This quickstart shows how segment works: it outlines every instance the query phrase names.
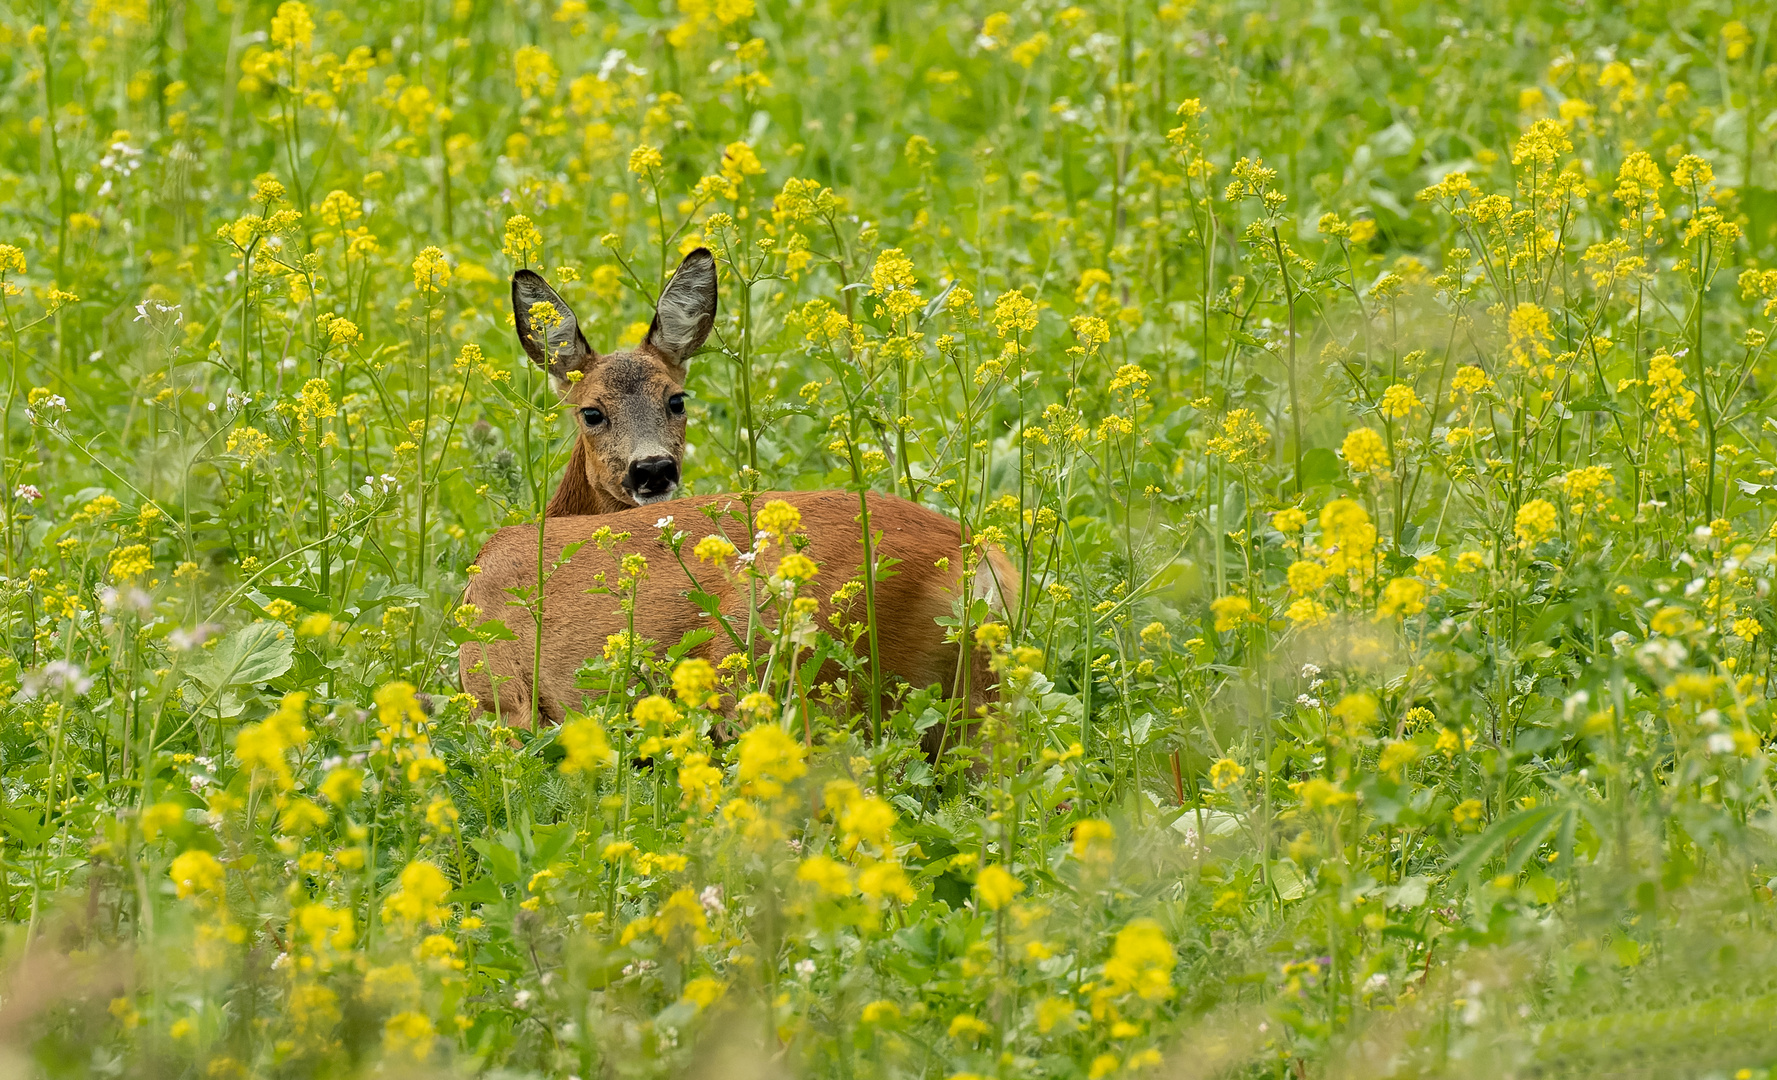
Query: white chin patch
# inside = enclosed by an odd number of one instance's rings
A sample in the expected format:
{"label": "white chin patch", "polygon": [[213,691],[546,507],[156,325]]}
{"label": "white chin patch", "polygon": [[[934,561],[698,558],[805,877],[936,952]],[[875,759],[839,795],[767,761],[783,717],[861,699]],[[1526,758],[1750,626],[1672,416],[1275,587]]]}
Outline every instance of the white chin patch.
{"label": "white chin patch", "polygon": [[628,493],[633,503],[637,506],[646,506],[670,500],[676,495],[678,485],[674,484],[672,488],[663,493],[650,496],[644,496]]}

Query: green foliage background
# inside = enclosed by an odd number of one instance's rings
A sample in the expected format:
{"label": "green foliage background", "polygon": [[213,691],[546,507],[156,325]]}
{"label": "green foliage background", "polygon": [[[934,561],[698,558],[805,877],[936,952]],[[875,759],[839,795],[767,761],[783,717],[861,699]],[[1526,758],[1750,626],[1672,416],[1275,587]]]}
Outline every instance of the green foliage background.
{"label": "green foliage background", "polygon": [[[1777,210],[1777,68],[1769,7],[1744,3],[1027,3],[1017,6],[800,0],[360,4],[48,0],[0,12],[0,353],[5,358],[0,605],[0,918],[5,921],[4,1068],[49,1076],[664,1075],[741,1070],[849,1076],[1767,1076],[1772,1060],[1772,568]],[[595,349],[635,342],[680,251],[716,250],[723,301],[712,347],[694,361],[687,480],[696,493],[835,487],[897,493],[951,514],[1019,563],[1028,602],[1002,624],[963,607],[947,631],[991,651],[1003,688],[975,743],[928,764],[919,734],[960,717],[928,688],[906,688],[881,722],[783,673],[806,644],[788,593],[759,603],[772,662],[722,671],[715,690],[748,733],[723,745],[680,641],[589,642],[586,711],[558,730],[518,731],[477,714],[456,685],[456,644],[496,631],[458,603],[479,543],[500,525],[535,523],[564,463],[570,423],[511,338],[507,276],[536,266],[574,306]],[[700,521],[662,527],[689,564],[748,578],[738,561],[697,562]]]}

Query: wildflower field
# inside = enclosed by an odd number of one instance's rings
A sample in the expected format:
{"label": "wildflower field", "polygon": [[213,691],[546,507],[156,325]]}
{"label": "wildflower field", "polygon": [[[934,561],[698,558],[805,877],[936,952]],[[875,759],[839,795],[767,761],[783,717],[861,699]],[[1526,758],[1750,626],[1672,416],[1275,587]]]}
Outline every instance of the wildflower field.
{"label": "wildflower field", "polygon": [[[1777,1060],[1777,716],[1771,706],[1777,399],[1777,15],[1748,0],[1451,3],[822,0],[369,0],[47,0],[0,9],[0,709],[0,1075],[57,1077],[1278,1077],[1768,1077]],[[683,253],[715,253],[721,306],[688,378],[687,492],[724,494],[756,552],[711,539],[714,520],[665,502],[653,527],[593,537],[622,570],[579,602],[621,612],[630,629],[586,644],[582,702],[559,725],[481,711],[458,682],[458,647],[509,632],[463,598],[482,542],[502,525],[537,526],[567,463],[576,421],[516,340],[509,278],[528,266],[561,292],[599,352],[636,345]],[[808,529],[792,506],[753,493],[798,489],[899,494],[965,524],[964,572],[997,547],[1023,579],[1019,604],[966,600],[925,630],[984,656],[999,688],[980,714],[874,667],[880,581],[960,568],[879,563],[854,576],[798,555]],[[755,647],[714,665],[692,654],[715,630],[655,640],[640,584],[727,580],[750,602],[740,619]],[[810,620],[816,599],[845,613],[830,632]]]}

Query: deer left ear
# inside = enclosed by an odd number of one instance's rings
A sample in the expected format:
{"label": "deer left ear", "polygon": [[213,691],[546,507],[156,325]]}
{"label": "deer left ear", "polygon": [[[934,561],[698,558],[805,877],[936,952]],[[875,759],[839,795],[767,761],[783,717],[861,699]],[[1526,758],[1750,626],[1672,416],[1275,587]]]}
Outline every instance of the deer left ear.
{"label": "deer left ear", "polygon": [[655,316],[645,343],[664,354],[670,362],[680,367],[686,366],[689,358],[701,348],[712,329],[717,306],[717,278],[714,258],[707,248],[698,248],[685,257],[660,296]]}

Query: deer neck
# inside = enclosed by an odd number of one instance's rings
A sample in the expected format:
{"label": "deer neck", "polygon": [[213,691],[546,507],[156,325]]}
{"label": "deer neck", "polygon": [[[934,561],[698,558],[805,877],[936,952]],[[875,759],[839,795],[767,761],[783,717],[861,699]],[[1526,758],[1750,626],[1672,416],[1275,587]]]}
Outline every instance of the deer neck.
{"label": "deer neck", "polygon": [[566,470],[545,511],[545,517],[601,515],[628,508],[626,506],[594,489],[587,478],[584,443],[577,437]]}

